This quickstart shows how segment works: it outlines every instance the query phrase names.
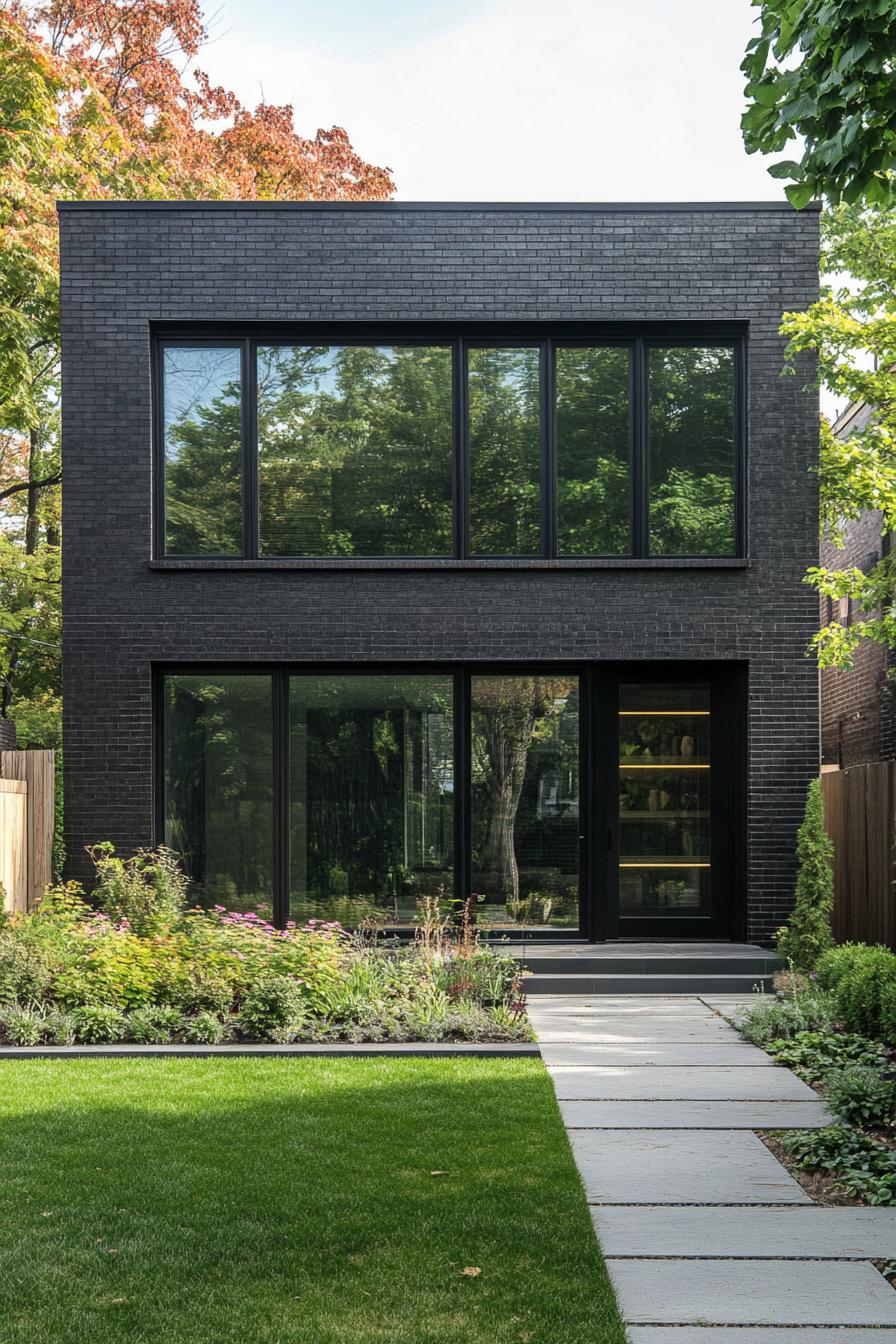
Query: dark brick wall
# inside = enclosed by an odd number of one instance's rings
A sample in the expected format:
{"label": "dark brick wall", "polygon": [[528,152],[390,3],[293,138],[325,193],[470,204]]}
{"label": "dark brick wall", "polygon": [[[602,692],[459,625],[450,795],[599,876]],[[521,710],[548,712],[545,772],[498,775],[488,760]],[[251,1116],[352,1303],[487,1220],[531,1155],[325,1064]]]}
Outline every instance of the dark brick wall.
{"label": "dark brick wall", "polygon": [[[817,398],[804,390],[805,376],[781,379],[780,313],[805,307],[817,292],[817,215],[776,208],[611,208],[77,208],[62,210],[65,528],[64,635],[66,838],[73,871],[81,871],[83,844],[105,837],[127,847],[152,841],[152,664],[154,660],[619,659],[740,660],[749,671],[749,935],[767,939],[790,908],[794,841],[808,780],[819,768],[817,673],[804,651],[817,623],[817,602],[800,580],[816,551],[816,497],[810,468],[817,450]],[[749,567],[634,566],[383,570],[169,571],[151,568],[150,323],[162,320],[441,320],[748,321]]]}
{"label": "dark brick wall", "polygon": [[[851,670],[824,669],[821,673],[821,726],[823,763],[843,767],[896,758],[896,710],[893,685],[887,678],[894,664],[893,654],[883,646],[865,640],[857,649]],[[867,511],[843,527],[843,548],[836,548],[828,541],[823,541],[820,548],[820,564],[835,569],[855,567],[867,572],[882,556],[882,515],[875,511]],[[825,624],[833,617],[845,623],[851,619],[846,603],[836,603],[832,612],[823,598],[820,603],[820,622]]]}

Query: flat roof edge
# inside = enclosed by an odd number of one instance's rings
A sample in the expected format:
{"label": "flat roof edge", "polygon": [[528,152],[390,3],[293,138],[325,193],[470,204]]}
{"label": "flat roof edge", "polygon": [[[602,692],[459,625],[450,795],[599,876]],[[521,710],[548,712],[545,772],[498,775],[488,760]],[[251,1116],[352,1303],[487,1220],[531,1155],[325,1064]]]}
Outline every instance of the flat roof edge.
{"label": "flat roof edge", "polygon": [[544,213],[563,212],[600,213],[664,213],[785,211],[794,214],[819,212],[821,202],[812,201],[799,212],[786,200],[764,201],[680,202],[531,202],[377,201],[352,202],[338,201],[199,201],[195,200],[99,201],[73,201],[59,200],[56,207],[59,213],[77,211],[256,211],[360,212],[383,210],[390,212]]}

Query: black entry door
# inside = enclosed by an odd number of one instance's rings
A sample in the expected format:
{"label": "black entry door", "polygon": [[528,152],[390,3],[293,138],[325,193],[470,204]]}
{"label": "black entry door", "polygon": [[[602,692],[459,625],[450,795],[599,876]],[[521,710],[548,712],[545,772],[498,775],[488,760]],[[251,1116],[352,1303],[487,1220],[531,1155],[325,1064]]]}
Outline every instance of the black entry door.
{"label": "black entry door", "polygon": [[601,671],[596,679],[593,748],[596,777],[595,846],[604,848],[603,859],[595,852],[592,936],[599,938],[722,939],[735,935],[743,878],[743,808],[740,793],[742,747],[738,676],[732,669],[705,665],[629,665]]}

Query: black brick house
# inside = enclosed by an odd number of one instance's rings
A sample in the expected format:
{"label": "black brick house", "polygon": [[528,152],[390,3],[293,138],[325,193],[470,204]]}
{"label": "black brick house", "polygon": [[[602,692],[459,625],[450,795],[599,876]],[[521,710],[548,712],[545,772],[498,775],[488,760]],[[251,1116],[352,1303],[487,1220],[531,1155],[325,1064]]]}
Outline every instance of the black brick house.
{"label": "black brick house", "polygon": [[802,378],[781,378],[780,313],[809,305],[817,295],[817,214],[780,205],[100,204],[61,205],[64,401],[64,639],[66,840],[72,874],[85,873],[84,845],[106,837],[125,849],[165,841],[183,855],[200,901],[270,912],[276,920],[322,918],[410,927],[423,904],[472,898],[481,925],[498,931],[524,928],[545,937],[770,938],[792,899],[794,835],[819,758],[817,670],[804,651],[817,625],[817,601],[801,580],[816,548],[817,407]]}

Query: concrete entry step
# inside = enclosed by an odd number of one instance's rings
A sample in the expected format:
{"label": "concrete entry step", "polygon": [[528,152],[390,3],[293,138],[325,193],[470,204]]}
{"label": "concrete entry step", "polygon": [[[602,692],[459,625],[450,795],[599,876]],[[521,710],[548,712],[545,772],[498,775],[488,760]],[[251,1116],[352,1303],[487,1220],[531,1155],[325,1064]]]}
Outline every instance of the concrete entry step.
{"label": "concrete entry step", "polygon": [[678,975],[657,973],[643,974],[535,974],[525,977],[525,992],[531,996],[546,994],[591,995],[668,995],[737,994],[747,998],[757,986],[768,992],[772,986],[772,974],[722,974],[707,971],[699,973]]}
{"label": "concrete entry step", "polygon": [[527,969],[526,989],[531,994],[702,994],[749,996],[757,985],[767,989],[781,961],[771,952],[753,944],[708,942],[657,943],[639,942],[529,944],[511,941],[509,949]]}

